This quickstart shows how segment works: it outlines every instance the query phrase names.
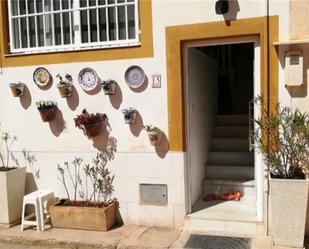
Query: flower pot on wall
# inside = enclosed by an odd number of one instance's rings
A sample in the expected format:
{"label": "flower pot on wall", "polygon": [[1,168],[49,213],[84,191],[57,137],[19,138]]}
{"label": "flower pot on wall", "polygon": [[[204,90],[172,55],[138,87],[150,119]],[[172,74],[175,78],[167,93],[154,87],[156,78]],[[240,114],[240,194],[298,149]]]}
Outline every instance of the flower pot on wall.
{"label": "flower pot on wall", "polygon": [[18,168],[7,171],[0,171],[0,224],[7,226],[11,226],[19,222],[21,218],[22,210],[23,197],[25,193],[25,189],[26,169],[25,167],[21,168]]}
{"label": "flower pot on wall", "polygon": [[57,106],[56,108],[56,106],[52,106],[54,107],[46,108],[39,109],[40,114],[43,121],[44,122],[49,122],[55,119],[56,113]]}
{"label": "flower pot on wall", "polygon": [[150,144],[153,146],[157,146],[161,143],[162,137],[162,133],[159,129],[159,131],[147,131],[148,136],[150,141]]}
{"label": "flower pot on wall", "polygon": [[94,137],[99,135],[102,129],[102,122],[100,121],[101,122],[97,122],[84,124],[85,127],[84,132],[88,137]]}
{"label": "flower pot on wall", "polygon": [[86,230],[107,231],[114,226],[116,221],[117,207],[116,203],[112,203],[107,206],[103,208],[99,207],[88,207],[66,206],[62,205],[58,202],[50,206],[50,210],[51,220],[53,227],[60,228],[82,229]]}
{"label": "flower pot on wall", "polygon": [[57,87],[62,98],[67,98],[71,96],[72,94],[72,85],[68,84],[58,84]]}
{"label": "flower pot on wall", "polygon": [[281,246],[303,248],[304,246],[305,227],[307,207],[309,180],[289,179],[270,179],[270,191],[271,213],[271,232],[276,246]]}
{"label": "flower pot on wall", "polygon": [[114,95],[115,93],[116,81],[112,80],[106,80],[108,81],[103,81],[101,84],[105,95]]}
{"label": "flower pot on wall", "polygon": [[22,96],[24,92],[25,84],[23,83],[10,83],[9,85],[11,89],[12,93],[14,97],[20,97]]}
{"label": "flower pot on wall", "polygon": [[124,120],[126,124],[133,124],[135,121],[137,114],[137,110],[133,108],[130,107],[130,108],[123,109],[122,112],[124,116]]}

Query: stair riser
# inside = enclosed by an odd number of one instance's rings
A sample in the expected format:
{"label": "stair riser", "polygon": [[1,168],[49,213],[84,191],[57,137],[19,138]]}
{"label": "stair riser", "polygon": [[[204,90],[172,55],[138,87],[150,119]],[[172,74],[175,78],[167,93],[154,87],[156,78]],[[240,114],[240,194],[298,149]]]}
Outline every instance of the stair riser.
{"label": "stair riser", "polygon": [[206,165],[206,179],[225,179],[229,180],[246,179],[254,179],[254,168],[252,167],[242,167],[222,166],[217,166],[207,167]]}
{"label": "stair riser", "polygon": [[256,194],[255,192],[255,188],[252,186],[246,186],[234,185],[214,184],[204,183],[203,186],[203,190],[205,195],[210,194],[223,194],[228,193],[234,191],[240,191],[244,199],[249,200],[255,199]]}
{"label": "stair riser", "polygon": [[211,143],[211,150],[216,151],[248,151],[249,149],[249,143],[248,139],[213,139]]}
{"label": "stair riser", "polygon": [[215,127],[214,130],[213,137],[216,138],[248,138],[249,136],[249,131],[247,127]]}
{"label": "stair riser", "polygon": [[208,163],[210,165],[245,165],[245,166],[254,164],[254,157],[253,153],[246,152],[248,153],[241,152],[237,153],[233,152],[234,153],[228,152],[209,152],[209,156]]}
{"label": "stair riser", "polygon": [[219,126],[244,126],[248,125],[249,121],[248,116],[217,116],[216,119],[216,125]]}

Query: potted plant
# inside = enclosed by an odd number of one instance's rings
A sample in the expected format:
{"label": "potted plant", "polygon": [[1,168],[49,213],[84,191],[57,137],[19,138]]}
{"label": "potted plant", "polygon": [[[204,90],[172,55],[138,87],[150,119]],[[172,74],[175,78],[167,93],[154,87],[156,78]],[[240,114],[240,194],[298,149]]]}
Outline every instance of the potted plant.
{"label": "potted plant", "polygon": [[107,116],[106,114],[98,113],[90,113],[85,109],[84,108],[81,115],[77,115],[77,116],[78,117],[74,118],[75,125],[76,127],[83,130],[84,134],[88,136],[89,137],[94,137],[100,134],[102,126],[103,123],[107,122]]}
{"label": "potted plant", "polygon": [[[72,163],[73,167],[66,162],[62,168],[59,164],[58,169],[60,176],[58,178],[63,185],[67,195],[67,199],[63,199],[57,202],[50,207],[50,214],[53,227],[91,230],[106,231],[113,227],[116,221],[116,217],[118,205],[116,200],[111,198],[114,191],[113,183],[114,177],[110,172],[107,166],[107,162],[111,159],[106,153],[96,155],[91,164],[82,165],[82,158],[75,158]],[[72,197],[69,192],[66,179],[70,179],[74,192]],[[83,182],[80,172],[81,172],[82,168],[85,174],[85,181]],[[78,201],[77,197],[78,193],[80,198]],[[74,173],[70,171],[74,170]]]}
{"label": "potted plant", "polygon": [[38,101],[40,102],[36,102],[37,109],[39,110],[41,117],[43,121],[44,122],[48,122],[54,120],[55,116],[56,116],[57,104],[56,102],[52,101]]}
{"label": "potted plant", "polygon": [[266,165],[269,170],[270,196],[271,213],[270,226],[275,245],[293,247],[299,247],[303,248],[307,207],[308,191],[308,180],[305,179],[309,169],[308,161],[309,155],[309,118],[308,114],[302,112],[297,109],[293,110],[288,107],[280,107],[279,104],[273,112],[268,111],[261,97],[259,97],[256,102],[261,103],[262,117],[255,121],[255,128],[252,134],[255,143],[255,147],[261,154]]}
{"label": "potted plant", "polygon": [[157,127],[150,125],[146,125],[142,128],[147,132],[150,142],[152,146],[157,146],[161,143],[162,135],[162,131]]}
{"label": "potted plant", "polygon": [[137,114],[137,110],[131,107],[127,108],[126,108],[122,110],[122,112],[124,115],[124,120],[126,124],[133,124],[135,121]]}
{"label": "potted plant", "polygon": [[23,198],[25,191],[26,167],[11,166],[10,158],[15,159],[14,155],[11,150],[12,145],[16,142],[17,138],[15,136],[11,136],[8,132],[1,132],[1,139],[0,162],[1,162],[0,171],[0,224],[4,225],[9,227],[19,222],[21,218]]}
{"label": "potted plant", "polygon": [[14,97],[20,97],[22,96],[24,92],[25,84],[20,82],[18,83],[10,83],[9,85],[11,89],[12,93]]}
{"label": "potted plant", "polygon": [[59,78],[59,83],[57,85],[59,92],[61,96],[61,97],[66,98],[71,96],[72,92],[72,86],[73,80],[71,75],[70,74],[66,74],[64,78],[59,74],[55,77]]}
{"label": "potted plant", "polygon": [[117,81],[113,80],[110,79],[106,81],[102,81],[101,84],[105,95],[114,95],[115,93],[116,82]]}

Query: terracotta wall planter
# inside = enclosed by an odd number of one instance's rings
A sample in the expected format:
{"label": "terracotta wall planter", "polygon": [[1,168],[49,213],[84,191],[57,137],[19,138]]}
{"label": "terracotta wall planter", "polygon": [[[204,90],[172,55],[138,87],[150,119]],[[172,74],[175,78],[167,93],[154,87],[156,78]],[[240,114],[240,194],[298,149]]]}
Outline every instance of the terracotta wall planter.
{"label": "terracotta wall planter", "polygon": [[116,221],[117,207],[116,203],[111,203],[108,207],[104,208],[84,207],[60,206],[59,202],[50,206],[50,211],[51,219],[53,227],[62,228],[81,229],[86,230],[107,231],[113,227]]}
{"label": "terracotta wall planter", "polygon": [[41,117],[43,121],[43,122],[47,122],[51,121],[55,119],[57,107],[55,105],[54,107],[46,109],[38,109],[40,113]]}
{"label": "terracotta wall planter", "polygon": [[307,204],[309,180],[279,179],[270,179],[271,222],[271,232],[276,246],[280,246],[302,248],[304,247],[305,224],[306,220]]}
{"label": "terracotta wall planter", "polygon": [[162,132],[160,131],[149,131],[147,132],[150,142],[150,144],[153,146],[157,146],[161,143],[162,137]]}
{"label": "terracotta wall planter", "polygon": [[102,129],[102,122],[100,121],[101,122],[96,122],[92,123],[84,124],[85,130],[84,128],[84,133],[89,137],[94,137],[99,135]]}
{"label": "terracotta wall planter", "polygon": [[5,172],[0,171],[0,224],[7,226],[11,226],[15,223],[20,221],[21,217],[22,209],[23,197],[25,193],[25,189],[26,169],[24,166],[23,168],[19,168],[8,171],[3,171]]}
{"label": "terracotta wall planter", "polygon": [[23,83],[10,83],[9,85],[11,89],[12,93],[14,97],[20,97],[22,96],[24,92],[25,84]]}
{"label": "terracotta wall planter", "polygon": [[67,98],[71,96],[72,94],[72,85],[66,84],[58,84],[57,87],[62,98]]}

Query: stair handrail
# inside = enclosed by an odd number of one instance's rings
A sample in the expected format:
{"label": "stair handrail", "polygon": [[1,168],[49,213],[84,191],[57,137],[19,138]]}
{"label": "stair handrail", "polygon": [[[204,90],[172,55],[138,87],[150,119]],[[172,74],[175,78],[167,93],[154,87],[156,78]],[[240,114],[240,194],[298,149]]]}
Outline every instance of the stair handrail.
{"label": "stair handrail", "polygon": [[249,151],[252,151],[254,147],[254,142],[252,138],[252,132],[254,128],[254,118],[253,120],[254,114],[254,102],[255,101],[251,100],[249,102]]}

